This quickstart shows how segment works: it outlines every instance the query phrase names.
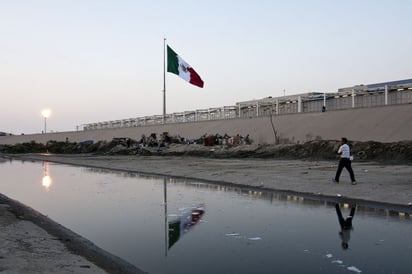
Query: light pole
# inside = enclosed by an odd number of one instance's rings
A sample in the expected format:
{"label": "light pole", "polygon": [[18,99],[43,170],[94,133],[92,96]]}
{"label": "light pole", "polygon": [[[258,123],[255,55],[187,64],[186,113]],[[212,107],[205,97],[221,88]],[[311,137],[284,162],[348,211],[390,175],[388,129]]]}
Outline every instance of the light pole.
{"label": "light pole", "polygon": [[50,118],[51,110],[49,109],[46,109],[42,110],[42,115],[44,118],[44,134],[46,134],[47,126],[46,121],[49,116]]}

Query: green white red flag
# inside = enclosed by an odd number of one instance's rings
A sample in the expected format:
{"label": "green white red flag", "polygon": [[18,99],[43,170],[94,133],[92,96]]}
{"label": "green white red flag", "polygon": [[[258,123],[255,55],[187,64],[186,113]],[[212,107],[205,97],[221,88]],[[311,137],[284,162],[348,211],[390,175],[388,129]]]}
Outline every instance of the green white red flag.
{"label": "green white red flag", "polygon": [[175,74],[190,83],[201,88],[203,88],[204,84],[203,80],[202,80],[196,71],[187,63],[175,52],[167,45],[167,71]]}

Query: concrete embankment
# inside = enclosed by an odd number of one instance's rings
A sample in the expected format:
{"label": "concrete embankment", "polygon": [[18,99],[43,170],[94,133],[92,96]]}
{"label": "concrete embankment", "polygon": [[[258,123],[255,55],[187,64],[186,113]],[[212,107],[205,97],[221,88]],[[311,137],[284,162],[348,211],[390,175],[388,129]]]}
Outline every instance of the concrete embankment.
{"label": "concrete embankment", "polygon": [[[273,116],[273,123],[279,137],[290,142],[303,142],[315,139],[334,140],[339,139],[343,136],[355,141],[364,141],[393,142],[407,140],[412,140],[412,104],[342,110],[313,113],[307,113]],[[80,142],[86,140],[102,141],[122,137],[140,139],[142,134],[148,135],[155,133],[169,132],[170,135],[180,135],[186,138],[197,138],[204,134],[225,134],[234,135],[238,134],[245,135],[249,134],[255,143],[274,143],[275,137],[270,118],[268,116],[248,119],[234,119],[158,125],[136,127],[69,132],[7,136],[0,137],[0,144],[13,144],[34,141],[41,143],[45,143],[50,140],[61,141]]]}
{"label": "concrete embankment", "polygon": [[33,209],[0,193],[0,239],[2,244],[0,248],[0,273],[88,273],[92,274],[103,273],[146,273],[135,266],[118,257],[107,252],[81,236],[57,223]]}

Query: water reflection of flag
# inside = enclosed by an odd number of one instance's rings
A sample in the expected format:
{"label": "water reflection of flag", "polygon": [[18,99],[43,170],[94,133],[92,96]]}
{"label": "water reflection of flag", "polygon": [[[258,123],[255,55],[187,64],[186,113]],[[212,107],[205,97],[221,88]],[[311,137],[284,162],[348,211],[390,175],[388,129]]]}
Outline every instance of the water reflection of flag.
{"label": "water reflection of flag", "polygon": [[198,223],[204,214],[205,211],[203,206],[199,207],[189,208],[185,209],[179,219],[169,222],[168,227],[168,233],[169,241],[168,248],[170,249],[180,238],[183,235],[191,229],[195,225]]}

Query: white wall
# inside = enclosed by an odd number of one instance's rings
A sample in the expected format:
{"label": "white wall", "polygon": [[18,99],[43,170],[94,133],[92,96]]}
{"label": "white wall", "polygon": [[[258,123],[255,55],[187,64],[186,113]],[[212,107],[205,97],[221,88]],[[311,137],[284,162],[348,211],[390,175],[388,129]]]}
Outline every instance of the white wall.
{"label": "white wall", "polygon": [[[366,141],[371,140],[383,142],[390,142],[406,140],[412,140],[412,104],[399,105],[378,107],[320,112],[273,116],[273,120],[278,133],[282,138],[302,142],[308,139],[314,139],[318,136],[326,140],[339,139],[346,136],[349,140],[358,141]],[[10,144],[34,141],[45,143],[50,140],[63,141],[67,138],[72,142],[78,142],[86,140],[110,140],[115,137],[128,137],[139,140],[142,134],[148,135],[156,133],[168,132],[172,135],[180,135],[187,138],[197,138],[204,134],[226,134],[233,135],[240,134],[244,135],[249,134],[254,141],[260,143],[274,143],[274,136],[269,117],[258,117],[260,118],[222,120],[175,124],[139,127],[83,131],[25,135],[5,136],[0,136],[0,144]]]}

